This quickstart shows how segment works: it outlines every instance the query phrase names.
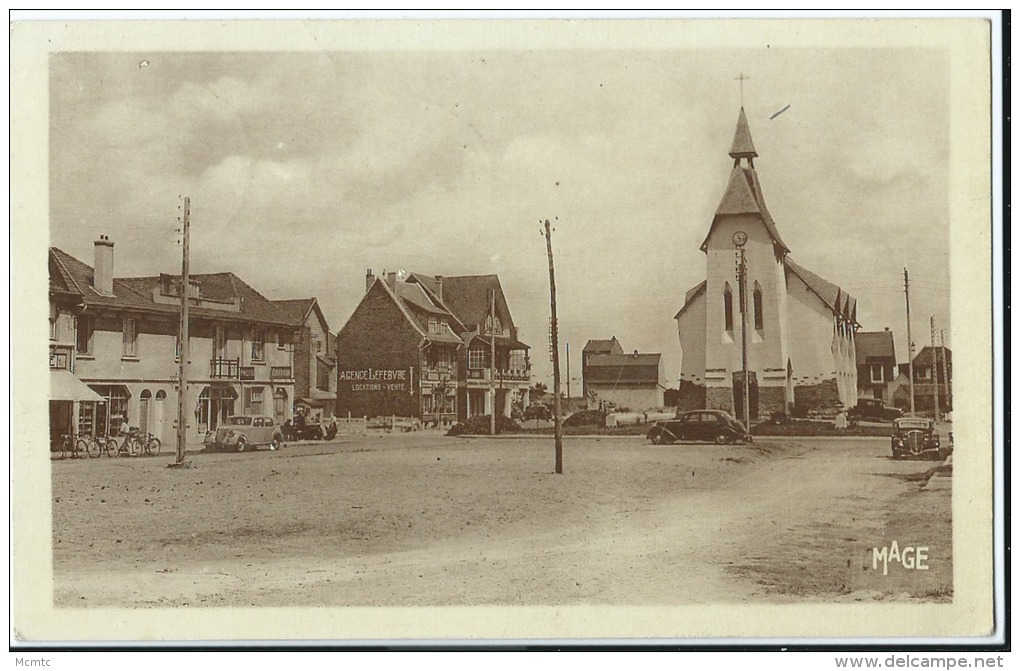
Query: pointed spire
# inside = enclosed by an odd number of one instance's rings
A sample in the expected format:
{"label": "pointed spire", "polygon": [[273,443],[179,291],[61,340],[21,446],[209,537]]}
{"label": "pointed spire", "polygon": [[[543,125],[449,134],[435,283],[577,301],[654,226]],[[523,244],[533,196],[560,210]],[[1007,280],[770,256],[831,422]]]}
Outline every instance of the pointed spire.
{"label": "pointed spire", "polygon": [[750,159],[758,156],[754,148],[744,109],[742,106],[739,115],[735,134],[729,155],[735,159],[746,158]]}

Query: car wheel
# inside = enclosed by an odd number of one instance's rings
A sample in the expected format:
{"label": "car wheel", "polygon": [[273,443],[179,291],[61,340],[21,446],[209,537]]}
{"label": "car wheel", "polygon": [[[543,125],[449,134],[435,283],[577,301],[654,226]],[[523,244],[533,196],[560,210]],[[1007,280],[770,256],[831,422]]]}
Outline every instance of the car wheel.
{"label": "car wheel", "polygon": [[236,452],[240,453],[246,451],[248,447],[247,442],[244,438],[240,438],[235,447]]}
{"label": "car wheel", "polygon": [[714,438],[714,442],[719,445],[723,445],[732,442],[732,436],[728,434],[723,432],[719,432]]}
{"label": "car wheel", "polygon": [[274,451],[282,449],[284,445],[282,438],[276,435],[270,445],[270,449]]}
{"label": "car wheel", "polygon": [[661,432],[657,432],[651,436],[651,440],[652,444],[657,445],[662,445],[664,442],[664,438]]}

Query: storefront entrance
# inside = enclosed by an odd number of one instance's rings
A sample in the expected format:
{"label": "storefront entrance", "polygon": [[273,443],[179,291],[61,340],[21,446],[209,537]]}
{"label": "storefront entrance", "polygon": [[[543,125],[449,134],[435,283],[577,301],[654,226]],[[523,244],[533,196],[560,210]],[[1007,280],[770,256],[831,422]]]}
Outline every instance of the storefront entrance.
{"label": "storefront entrance", "polygon": [[235,414],[234,408],[238,393],[230,386],[207,386],[200,395],[197,411],[197,419],[201,431],[213,431],[230,416]]}

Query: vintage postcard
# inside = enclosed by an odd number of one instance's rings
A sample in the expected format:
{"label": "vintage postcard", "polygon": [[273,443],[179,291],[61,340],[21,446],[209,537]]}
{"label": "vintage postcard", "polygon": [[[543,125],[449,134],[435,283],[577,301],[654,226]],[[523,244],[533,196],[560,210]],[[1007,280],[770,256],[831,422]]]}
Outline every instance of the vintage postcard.
{"label": "vintage postcard", "polygon": [[20,22],[12,23],[12,277],[16,277],[12,467],[13,623],[18,641],[171,641],[646,640],[967,639],[994,630],[992,384],[990,23],[982,20],[836,20]]}

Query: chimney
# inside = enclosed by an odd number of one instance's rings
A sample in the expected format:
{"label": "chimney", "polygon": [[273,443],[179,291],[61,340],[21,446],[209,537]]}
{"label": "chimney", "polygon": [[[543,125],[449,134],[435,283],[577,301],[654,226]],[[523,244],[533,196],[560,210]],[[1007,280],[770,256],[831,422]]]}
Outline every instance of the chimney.
{"label": "chimney", "polygon": [[373,273],[372,269],[366,269],[366,283],[365,288],[366,292],[370,290],[375,281],[375,277]]}
{"label": "chimney", "polygon": [[885,327],[885,331],[888,332],[890,331],[890,327]]}
{"label": "chimney", "polygon": [[435,277],[437,284],[437,295],[440,301],[444,301],[443,294],[443,275],[436,275]]}
{"label": "chimney", "polygon": [[100,294],[113,295],[112,287],[114,264],[114,243],[105,235],[100,235],[99,239],[94,242],[94,273],[93,286]]}
{"label": "chimney", "polygon": [[638,356],[638,350],[634,350],[633,353],[633,355],[636,359]]}
{"label": "chimney", "polygon": [[397,277],[397,272],[389,272],[386,276],[386,280],[391,289],[395,290]]}

